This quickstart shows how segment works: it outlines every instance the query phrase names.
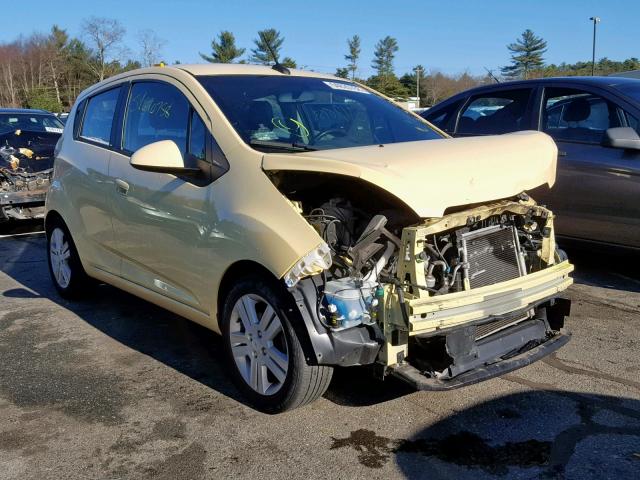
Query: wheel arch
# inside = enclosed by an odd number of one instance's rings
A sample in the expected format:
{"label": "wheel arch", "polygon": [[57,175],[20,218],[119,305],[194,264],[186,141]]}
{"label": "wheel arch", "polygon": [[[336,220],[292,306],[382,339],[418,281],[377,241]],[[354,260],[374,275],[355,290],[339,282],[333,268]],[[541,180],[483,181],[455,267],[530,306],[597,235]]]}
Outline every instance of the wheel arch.
{"label": "wheel arch", "polygon": [[221,331],[221,322],[223,313],[224,303],[234,284],[241,279],[248,276],[260,276],[289,300],[287,308],[292,325],[297,335],[305,355],[308,364],[317,364],[316,352],[311,341],[309,329],[310,327],[304,319],[293,294],[288,291],[281,279],[277,278],[275,274],[267,268],[259,263],[251,260],[238,260],[227,268],[222,277],[217,291],[215,320],[218,331]]}
{"label": "wheel arch", "polygon": [[49,210],[51,211],[48,211],[45,217],[44,223],[45,227],[45,231],[48,231],[56,220],[60,222],[68,228],[62,216],[58,211],[54,210]]}

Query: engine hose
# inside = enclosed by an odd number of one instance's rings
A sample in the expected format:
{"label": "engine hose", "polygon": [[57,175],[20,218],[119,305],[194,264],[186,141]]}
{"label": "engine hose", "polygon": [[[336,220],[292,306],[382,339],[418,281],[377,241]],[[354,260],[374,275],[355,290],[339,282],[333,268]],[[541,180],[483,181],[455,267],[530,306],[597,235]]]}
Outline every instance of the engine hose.
{"label": "engine hose", "polygon": [[404,296],[404,292],[402,287],[399,282],[396,285],[396,290],[398,295],[400,307],[403,319],[408,329],[410,326],[410,321]]}
{"label": "engine hose", "polygon": [[440,252],[441,255],[444,260],[444,255],[448,249],[452,247],[454,245],[450,242],[448,242],[445,246]]}
{"label": "engine hose", "polygon": [[455,266],[451,275],[451,277],[448,283],[448,286],[451,287],[455,281],[458,271],[462,266],[463,264],[460,263]]}
{"label": "engine hose", "polygon": [[388,277],[387,275],[379,277],[382,282],[393,284],[395,286],[400,306],[402,317],[408,329],[410,325],[410,321],[405,300],[402,282],[397,279],[393,277]]}

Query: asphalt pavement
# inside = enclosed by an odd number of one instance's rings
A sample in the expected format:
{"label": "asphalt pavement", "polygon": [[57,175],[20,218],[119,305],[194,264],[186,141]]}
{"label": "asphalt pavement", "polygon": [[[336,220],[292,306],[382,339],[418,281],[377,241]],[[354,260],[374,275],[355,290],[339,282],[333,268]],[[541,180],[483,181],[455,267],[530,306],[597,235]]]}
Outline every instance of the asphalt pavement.
{"label": "asphalt pavement", "polygon": [[323,478],[342,479],[410,478],[443,479],[525,478],[614,479],[640,478],[640,289],[639,256],[569,249],[576,266],[576,283],[569,291],[574,307],[567,325],[574,335],[570,343],[553,356],[501,378],[451,392],[415,393],[396,380],[376,381],[357,368],[338,370],[326,396],[308,407],[276,416],[264,415],[247,406],[228,378],[221,363],[221,342],[216,335],[188,321],[109,286],[100,286],[83,301],[69,302],[58,297],[50,281],[45,260],[45,242],[42,233],[0,237],[0,479],[86,479]]}

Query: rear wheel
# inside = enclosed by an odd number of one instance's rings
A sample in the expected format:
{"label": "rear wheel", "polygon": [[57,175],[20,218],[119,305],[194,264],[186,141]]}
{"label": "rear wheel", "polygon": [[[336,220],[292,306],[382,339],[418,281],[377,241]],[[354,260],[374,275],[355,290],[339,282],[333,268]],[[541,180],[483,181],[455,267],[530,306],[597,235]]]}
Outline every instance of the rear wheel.
{"label": "rear wheel", "polygon": [[333,370],[330,366],[307,365],[301,344],[290,322],[296,321],[295,310],[286,308],[291,302],[286,291],[275,283],[260,277],[250,277],[239,281],[231,290],[226,300],[223,311],[222,331],[226,355],[236,385],[254,406],[265,412],[276,413],[299,407],[316,400],[325,392],[330,382]]}
{"label": "rear wheel", "polygon": [[58,220],[54,220],[47,227],[47,255],[50,274],[56,289],[60,295],[66,298],[75,298],[86,292],[88,285],[93,282],[86,274],[83,268],[74,243],[68,230],[62,221]]}

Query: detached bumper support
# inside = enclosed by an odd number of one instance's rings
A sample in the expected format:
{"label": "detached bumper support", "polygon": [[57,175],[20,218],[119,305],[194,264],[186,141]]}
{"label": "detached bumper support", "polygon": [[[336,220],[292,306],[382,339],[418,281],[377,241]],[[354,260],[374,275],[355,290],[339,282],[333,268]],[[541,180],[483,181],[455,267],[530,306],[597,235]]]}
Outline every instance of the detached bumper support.
{"label": "detached bumper support", "polygon": [[416,368],[406,363],[389,367],[389,373],[408,383],[418,390],[435,391],[441,391],[450,390],[473,384],[511,372],[528,365],[554,352],[567,343],[570,339],[570,333],[560,333],[546,342],[518,355],[492,364],[479,367],[448,380],[441,380],[425,376]]}

